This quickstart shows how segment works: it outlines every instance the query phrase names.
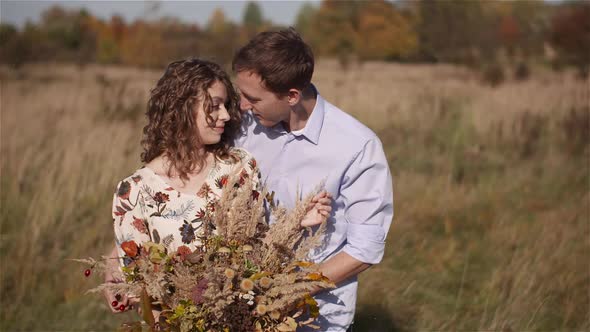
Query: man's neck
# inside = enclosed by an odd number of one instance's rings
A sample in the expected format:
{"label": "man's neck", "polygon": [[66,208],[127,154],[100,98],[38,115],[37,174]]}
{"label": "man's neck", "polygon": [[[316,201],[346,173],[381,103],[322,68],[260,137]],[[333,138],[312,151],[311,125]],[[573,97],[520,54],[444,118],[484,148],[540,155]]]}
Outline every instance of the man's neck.
{"label": "man's neck", "polygon": [[316,104],[317,98],[317,92],[314,87],[311,85],[302,91],[301,100],[292,109],[288,122],[283,122],[283,125],[288,132],[301,130],[305,127],[311,115]]}

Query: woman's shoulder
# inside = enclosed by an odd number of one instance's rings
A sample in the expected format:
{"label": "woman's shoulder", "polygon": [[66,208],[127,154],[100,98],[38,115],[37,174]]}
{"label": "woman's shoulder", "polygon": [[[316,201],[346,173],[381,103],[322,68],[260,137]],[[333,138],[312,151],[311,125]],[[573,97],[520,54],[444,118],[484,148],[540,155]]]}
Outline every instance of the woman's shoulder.
{"label": "woman's shoulder", "polygon": [[142,185],[149,176],[150,174],[146,171],[146,167],[144,166],[136,170],[130,175],[124,178],[117,182],[117,190],[120,190],[121,187],[130,187],[128,188],[138,187]]}

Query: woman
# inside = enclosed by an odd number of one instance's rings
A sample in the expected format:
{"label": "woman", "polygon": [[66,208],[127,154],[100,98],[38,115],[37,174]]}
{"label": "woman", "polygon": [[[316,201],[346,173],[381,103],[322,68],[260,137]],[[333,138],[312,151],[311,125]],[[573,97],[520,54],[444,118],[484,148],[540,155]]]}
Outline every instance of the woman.
{"label": "woman", "polygon": [[[214,213],[213,208],[229,178],[236,176],[252,179],[255,191],[260,176],[255,159],[246,151],[232,146],[240,127],[239,98],[227,74],[215,63],[194,59],[172,62],[151,92],[147,111],[148,123],[144,129],[142,161],[146,164],[118,184],[113,203],[113,220],[116,238],[116,246],[110,257],[124,257],[124,252],[120,245],[131,240],[139,244],[148,241],[160,243],[172,251],[184,246],[192,250],[201,243],[199,232],[209,214]],[[312,226],[322,221],[331,211],[329,195],[324,192],[314,198],[302,226]],[[135,301],[130,301],[127,297],[104,292],[113,313],[130,309]],[[106,282],[120,282],[107,272]]]}

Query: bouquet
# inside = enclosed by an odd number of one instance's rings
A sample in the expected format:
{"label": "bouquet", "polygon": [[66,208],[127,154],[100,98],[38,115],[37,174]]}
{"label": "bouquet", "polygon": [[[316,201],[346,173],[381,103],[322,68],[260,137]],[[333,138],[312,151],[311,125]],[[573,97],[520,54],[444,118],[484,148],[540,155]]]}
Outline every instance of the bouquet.
{"label": "bouquet", "polygon": [[[199,238],[201,244],[194,251],[183,245],[170,253],[162,243],[148,242],[138,244],[131,240],[120,245],[125,253],[122,279],[127,282],[117,284],[105,283],[89,291],[98,292],[106,288],[113,292],[139,297],[143,319],[150,330],[199,331],[295,331],[298,326],[319,327],[313,324],[319,313],[317,302],[309,295],[312,290],[336,287],[333,283],[319,272],[316,264],[309,261],[309,253],[320,245],[326,228],[326,221],[312,228],[304,228],[300,225],[313,194],[302,200],[298,200],[294,209],[288,211],[284,208],[272,208],[274,222],[269,226],[265,220],[265,193],[243,189],[252,187],[234,180],[226,186],[212,213],[205,218]],[[89,264],[92,269],[106,268],[105,259],[98,261],[91,259],[77,260]],[[124,325],[124,330],[141,330],[142,322]],[[152,310],[160,311],[158,322],[154,317]]]}

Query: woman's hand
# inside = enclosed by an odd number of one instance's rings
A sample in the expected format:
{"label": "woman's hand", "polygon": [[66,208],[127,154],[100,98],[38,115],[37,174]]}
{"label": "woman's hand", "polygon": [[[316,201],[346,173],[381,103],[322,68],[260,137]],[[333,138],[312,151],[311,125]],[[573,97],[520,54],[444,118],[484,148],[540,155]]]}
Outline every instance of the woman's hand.
{"label": "woman's hand", "polygon": [[[107,289],[103,289],[103,296],[104,296],[108,306],[113,313],[121,313],[133,309],[134,307],[138,307],[138,299],[129,297],[125,294],[115,294]],[[116,247],[113,247],[113,249],[110,253],[105,274],[105,283],[120,283],[124,281],[116,276],[119,267],[118,254]]]}
{"label": "woman's hand", "polygon": [[301,227],[309,227],[321,224],[323,222],[329,217],[332,210],[331,204],[332,202],[332,195],[326,191],[322,191],[313,197],[307,209],[307,213],[304,218],[301,222]]}

